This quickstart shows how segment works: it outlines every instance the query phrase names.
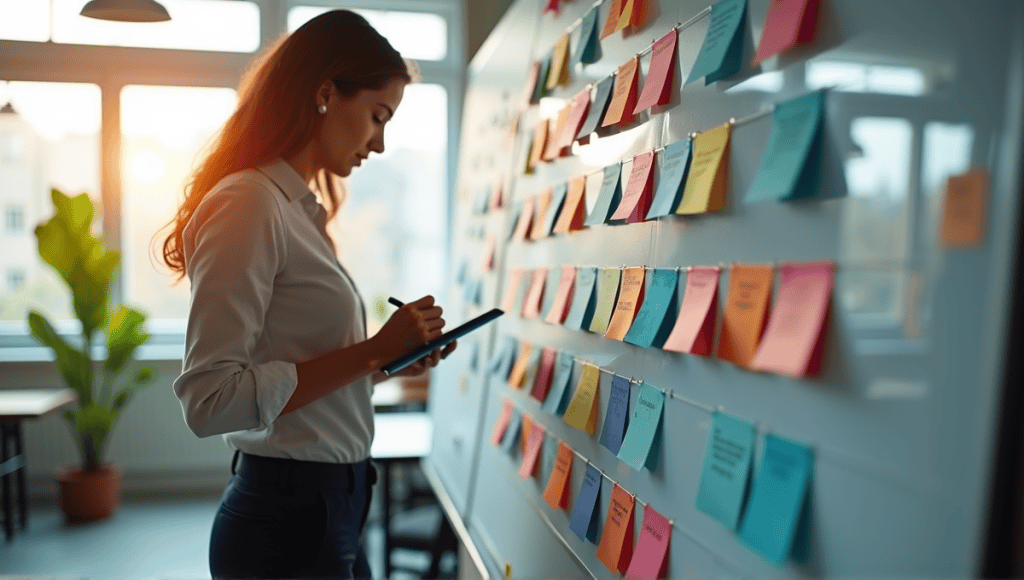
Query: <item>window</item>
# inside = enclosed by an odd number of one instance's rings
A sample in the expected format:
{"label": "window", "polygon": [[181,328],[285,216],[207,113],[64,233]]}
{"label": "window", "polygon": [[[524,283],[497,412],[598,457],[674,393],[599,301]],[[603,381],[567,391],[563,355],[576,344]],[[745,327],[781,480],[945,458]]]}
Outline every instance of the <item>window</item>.
{"label": "window", "polygon": [[[448,54],[447,24],[444,18],[436,14],[412,12],[352,9],[364,17],[405,58],[417,60],[443,60]],[[288,11],[288,31],[293,31],[312,18],[329,10],[328,8],[305,6],[297,6]]]}
{"label": "window", "polygon": [[24,209],[19,205],[14,205],[12,206],[8,206],[5,211],[5,229],[8,234],[20,234],[24,229]]}
{"label": "window", "polygon": [[806,86],[810,89],[817,89],[834,87],[838,90],[848,92],[866,92],[897,95],[914,96],[925,94],[927,87],[926,77],[922,71],[917,68],[873,65],[868,65],[852,62],[819,60],[807,63],[806,72]]}
{"label": "window", "polygon": [[50,2],[17,0],[0,0],[0,14],[5,15],[0,20],[0,39],[8,40],[31,41],[44,42],[50,38]]}

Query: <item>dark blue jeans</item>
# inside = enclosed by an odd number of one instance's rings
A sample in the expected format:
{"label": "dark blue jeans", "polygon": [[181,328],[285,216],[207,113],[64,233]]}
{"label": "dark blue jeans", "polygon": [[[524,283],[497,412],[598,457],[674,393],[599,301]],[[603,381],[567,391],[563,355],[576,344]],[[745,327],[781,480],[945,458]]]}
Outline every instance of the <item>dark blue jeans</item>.
{"label": "dark blue jeans", "polygon": [[240,465],[226,489],[214,520],[209,551],[211,573],[214,579],[257,578],[370,578],[371,574],[365,552],[359,543],[377,473],[368,460],[352,464],[332,464],[261,457],[241,454]]}

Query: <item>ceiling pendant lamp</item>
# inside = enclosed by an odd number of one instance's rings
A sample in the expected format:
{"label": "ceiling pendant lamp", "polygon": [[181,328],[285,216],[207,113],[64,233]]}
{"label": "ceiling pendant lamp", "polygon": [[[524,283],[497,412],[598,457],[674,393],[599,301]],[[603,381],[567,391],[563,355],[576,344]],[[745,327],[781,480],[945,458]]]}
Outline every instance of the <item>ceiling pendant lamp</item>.
{"label": "ceiling pendant lamp", "polygon": [[127,22],[154,22],[169,21],[171,18],[165,7],[155,0],[90,0],[82,9],[80,14],[87,17],[104,20]]}

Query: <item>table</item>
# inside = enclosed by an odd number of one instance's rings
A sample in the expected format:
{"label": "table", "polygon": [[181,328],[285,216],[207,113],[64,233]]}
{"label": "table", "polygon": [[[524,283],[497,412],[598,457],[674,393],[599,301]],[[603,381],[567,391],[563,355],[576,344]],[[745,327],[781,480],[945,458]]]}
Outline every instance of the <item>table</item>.
{"label": "table", "polygon": [[[27,506],[25,476],[26,462],[24,454],[22,422],[29,419],[36,419],[58,410],[73,403],[78,399],[76,393],[70,389],[60,390],[0,390],[0,481],[2,481],[2,494],[3,514],[6,541],[10,542],[14,534],[14,517],[11,493],[11,481],[16,475],[19,515],[19,526],[23,531],[27,525]],[[13,455],[10,450],[13,443]]]}

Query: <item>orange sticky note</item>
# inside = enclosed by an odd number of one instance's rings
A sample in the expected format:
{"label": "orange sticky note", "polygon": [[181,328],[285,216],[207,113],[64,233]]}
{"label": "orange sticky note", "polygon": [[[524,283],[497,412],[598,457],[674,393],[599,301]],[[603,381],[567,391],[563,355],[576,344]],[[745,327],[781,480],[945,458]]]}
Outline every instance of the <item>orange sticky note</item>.
{"label": "orange sticky note", "polygon": [[574,459],[574,452],[568,445],[560,441],[558,453],[554,468],[547,483],[543,498],[553,510],[563,509],[568,511],[569,493],[569,487],[567,483],[571,477],[572,467]]}
{"label": "orange sticky note", "polygon": [[595,431],[598,407],[597,401],[599,392],[598,390],[600,374],[599,368],[589,364],[584,364],[580,381],[563,417],[563,421],[569,425],[593,435]]}
{"label": "orange sticky note", "polygon": [[637,94],[638,58],[634,57],[619,67],[614,83],[612,100],[609,104],[601,125],[603,127],[614,125],[624,126],[632,122],[635,116],[633,112],[636,106]]}
{"label": "orange sticky note", "polygon": [[510,400],[505,399],[499,416],[492,435],[492,444],[496,446],[499,445],[508,427],[512,414],[514,408],[513,404]]}
{"label": "orange sticky note", "polygon": [[749,367],[757,351],[767,317],[773,281],[773,269],[769,266],[747,265],[733,265],[729,274],[729,285],[727,299],[717,353],[718,358],[731,361],[742,367]]}
{"label": "orange sticky note", "polygon": [[704,213],[710,211],[720,211],[724,207],[728,174],[729,140],[731,129],[731,123],[726,123],[711,130],[699,134],[694,138],[692,159],[682,199],[675,213],[683,215]]}
{"label": "orange sticky note", "polygon": [[547,394],[551,384],[552,374],[557,353],[555,349],[547,347],[542,350],[539,366],[531,393],[534,398],[542,402],[546,399]]}
{"label": "orange sticky note", "polygon": [[534,206],[534,198],[531,196],[524,200],[512,238],[513,241],[524,241],[531,228],[533,222]]}
{"label": "orange sticky note", "polygon": [[532,418],[528,415],[524,415],[521,422],[520,452],[525,455],[527,447],[534,425]]}
{"label": "orange sticky note", "polygon": [[633,547],[633,519],[634,501],[633,497],[615,482],[609,505],[603,532],[597,552],[598,557],[613,574],[617,571],[625,572],[632,557]]}
{"label": "orange sticky note", "polygon": [[688,272],[685,292],[679,315],[673,329],[662,348],[668,350],[706,356],[711,354],[717,306],[717,293],[720,270],[714,267],[693,267]]}
{"label": "orange sticky note", "polygon": [[575,266],[564,266],[562,269],[561,279],[550,309],[545,318],[545,322],[553,324],[560,324],[564,321],[567,311],[567,306],[572,300],[576,270]]}
{"label": "orange sticky note", "polygon": [[524,375],[529,362],[532,349],[532,344],[524,341],[520,346],[520,353],[509,375],[507,382],[509,386],[517,389],[521,388]]}
{"label": "orange sticky note", "polygon": [[556,43],[552,55],[552,63],[546,81],[546,89],[552,89],[556,86],[569,83],[568,57],[569,39],[569,33],[565,32]]}
{"label": "orange sticky note", "polygon": [[830,262],[781,265],[781,285],[777,302],[769,317],[764,336],[752,364],[753,369],[781,374],[797,378],[818,373],[821,366],[830,300],[834,281],[834,264]]}
{"label": "orange sticky note", "polygon": [[529,236],[531,240],[541,239],[549,235],[545,228],[546,224],[545,218],[551,202],[552,194],[551,188],[547,188],[545,191],[538,195],[534,196],[534,214],[532,228]]}
{"label": "orange sticky note", "polygon": [[609,36],[615,32],[622,12],[623,0],[613,0],[610,6],[609,12],[606,18],[600,37],[602,40]]}
{"label": "orange sticky note", "polygon": [[516,268],[511,271],[508,280],[504,297],[502,301],[501,309],[505,312],[511,312],[513,308],[517,292],[522,281],[524,270],[520,268]]}
{"label": "orange sticky note", "polygon": [[545,147],[548,139],[548,134],[549,124],[547,120],[540,120],[535,128],[529,156],[528,167],[531,171],[542,161],[542,157],[545,151]]}
{"label": "orange sticky note", "polygon": [[988,207],[988,171],[984,168],[976,168],[962,174],[950,176],[947,181],[943,205],[939,241],[940,246],[945,248],[962,247],[974,247],[982,245],[985,238]]}
{"label": "orange sticky note", "polygon": [[544,285],[547,272],[547,268],[539,268],[533,271],[532,277],[532,281],[523,305],[522,316],[526,318],[537,318],[540,314],[540,305],[544,290]]}
{"label": "orange sticky note", "polygon": [[812,42],[816,26],[819,4],[819,0],[772,0],[767,12],[763,29],[763,33],[754,57],[754,65],[770,57],[788,50],[798,44],[804,44]]}
{"label": "orange sticky note", "polygon": [[559,137],[565,130],[571,111],[571,107],[567,105],[559,112],[556,118],[550,120],[548,139],[545,150],[541,158],[546,161],[551,161],[559,157],[562,153],[562,147],[559,141]]}
{"label": "orange sticky note", "polygon": [[560,214],[553,231],[555,233],[564,233],[583,229],[586,210],[584,199],[587,177],[582,175],[570,181],[567,195]]}
{"label": "orange sticky note", "polygon": [[638,26],[644,21],[645,4],[643,0],[626,0],[623,6],[616,26],[616,30],[622,30],[629,26]]}
{"label": "orange sticky note", "polygon": [[536,470],[537,460],[545,435],[545,431],[542,425],[531,420],[532,426],[530,430],[528,442],[527,442],[519,472],[520,477],[525,479],[531,477]]}
{"label": "orange sticky note", "polygon": [[495,236],[493,234],[489,235],[485,244],[481,266],[484,272],[488,272],[492,270],[494,265],[494,258],[496,241]]}
{"label": "orange sticky note", "polygon": [[654,152],[650,151],[634,156],[631,172],[626,187],[619,204],[612,216],[611,220],[620,220],[624,219],[629,223],[635,223],[642,222],[650,207],[653,180]]}
{"label": "orange sticky note", "polygon": [[624,268],[617,302],[605,336],[617,340],[623,340],[634,320],[638,309],[643,300],[644,291],[645,267]]}
{"label": "orange sticky note", "polygon": [[667,34],[653,44],[652,51],[652,58],[647,77],[642,91],[632,113],[636,114],[653,106],[666,104],[670,101],[676,64],[677,30],[673,27]]}
{"label": "orange sticky note", "polygon": [[569,111],[566,121],[559,134],[558,140],[560,151],[564,151],[571,146],[589,110],[590,102],[590,90],[586,88],[581,91],[571,100],[567,106]]}

